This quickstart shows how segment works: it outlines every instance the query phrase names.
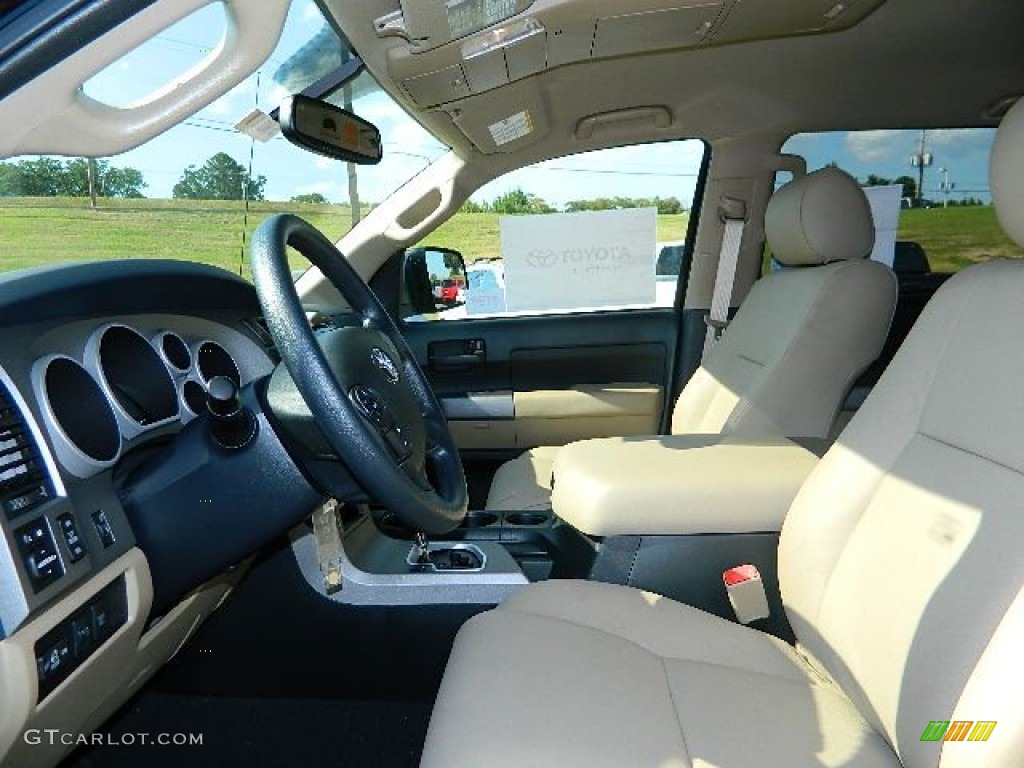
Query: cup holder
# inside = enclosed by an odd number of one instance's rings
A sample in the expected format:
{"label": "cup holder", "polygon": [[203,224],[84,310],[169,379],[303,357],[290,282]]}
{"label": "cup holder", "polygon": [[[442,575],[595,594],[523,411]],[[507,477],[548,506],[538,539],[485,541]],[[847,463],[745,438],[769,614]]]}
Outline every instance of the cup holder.
{"label": "cup holder", "polygon": [[490,512],[482,511],[470,511],[466,516],[460,527],[472,529],[473,528],[482,528],[493,524],[498,521],[498,515]]}
{"label": "cup holder", "polygon": [[509,513],[504,517],[507,524],[518,526],[536,526],[541,525],[547,522],[549,518],[546,514],[539,512],[524,512],[518,511]]}

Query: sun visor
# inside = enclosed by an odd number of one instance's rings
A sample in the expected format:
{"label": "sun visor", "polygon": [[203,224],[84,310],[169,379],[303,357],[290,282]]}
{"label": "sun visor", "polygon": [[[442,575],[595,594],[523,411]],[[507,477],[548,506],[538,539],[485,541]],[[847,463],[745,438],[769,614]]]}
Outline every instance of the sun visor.
{"label": "sun visor", "polygon": [[488,154],[514,152],[545,137],[551,131],[550,120],[539,86],[535,78],[511,84],[503,91],[501,99],[474,99],[471,109],[461,109],[458,102],[446,106],[456,125],[477,148],[481,153]]}

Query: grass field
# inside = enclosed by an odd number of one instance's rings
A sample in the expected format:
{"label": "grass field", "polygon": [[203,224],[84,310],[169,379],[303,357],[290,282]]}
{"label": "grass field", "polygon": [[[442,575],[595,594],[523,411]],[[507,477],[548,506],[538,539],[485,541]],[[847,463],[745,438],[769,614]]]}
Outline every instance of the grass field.
{"label": "grass field", "polygon": [[[96,211],[90,208],[87,200],[62,198],[0,198],[0,271],[59,262],[114,258],[154,257],[187,259],[215,265],[237,272],[239,268],[244,217],[242,205],[237,202],[161,200],[102,200]],[[974,262],[1005,256],[1024,256],[1001,232],[991,206],[902,211],[899,238],[916,240],[925,246],[935,271],[953,271]],[[426,239],[428,243],[460,249],[468,261],[500,254],[498,214],[457,214]],[[278,212],[292,212],[304,217],[335,241],[349,229],[350,212],[347,206],[255,202],[250,205],[246,238],[265,216]],[[657,239],[663,241],[684,239],[687,219],[685,215],[659,216]],[[301,261],[295,262],[296,269],[306,265]],[[242,273],[249,277],[247,264]]]}
{"label": "grass field", "polygon": [[920,242],[924,246],[934,272],[952,272],[975,263],[1006,257],[1024,258],[1024,252],[1005,235],[999,226],[993,206],[960,207],[906,210],[901,212],[898,238]]}

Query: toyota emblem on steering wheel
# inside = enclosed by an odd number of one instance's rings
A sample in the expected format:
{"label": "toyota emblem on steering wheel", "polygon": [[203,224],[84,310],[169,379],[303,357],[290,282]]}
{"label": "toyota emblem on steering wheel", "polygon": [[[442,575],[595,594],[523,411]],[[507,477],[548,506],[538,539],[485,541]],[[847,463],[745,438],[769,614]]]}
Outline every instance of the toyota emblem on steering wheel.
{"label": "toyota emblem on steering wheel", "polygon": [[373,347],[370,354],[372,363],[384,374],[389,383],[394,384],[398,383],[400,377],[399,370],[395,363],[385,351],[378,347]]}

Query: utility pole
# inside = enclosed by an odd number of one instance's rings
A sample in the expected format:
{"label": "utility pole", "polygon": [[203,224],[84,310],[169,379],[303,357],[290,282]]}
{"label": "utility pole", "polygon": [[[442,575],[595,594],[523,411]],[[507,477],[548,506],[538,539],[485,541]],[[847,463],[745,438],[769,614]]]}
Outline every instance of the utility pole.
{"label": "utility pole", "polygon": [[87,172],[88,186],[92,209],[96,209],[97,205],[97,194],[96,190],[97,178],[97,167],[95,158],[87,158]]}
{"label": "utility pole", "polygon": [[[358,190],[358,178],[356,164],[347,161],[347,177],[351,219],[351,227],[355,227],[361,219],[361,207]],[[350,81],[346,81],[342,87],[343,109],[352,112],[353,89]],[[351,59],[346,49],[342,55],[342,66]]]}
{"label": "utility pole", "polygon": [[922,129],[920,135],[919,148],[917,153],[911,157],[911,166],[918,168],[917,201],[917,207],[923,207],[923,195],[924,173],[926,167],[932,164],[933,156],[926,150],[926,130]]}
{"label": "utility pole", "polygon": [[[351,213],[351,226],[355,227],[361,219],[361,208],[358,191],[358,181],[356,165],[351,162],[347,163],[348,188]],[[347,82],[343,87],[343,99],[344,109],[350,112],[352,111],[352,88]]]}

